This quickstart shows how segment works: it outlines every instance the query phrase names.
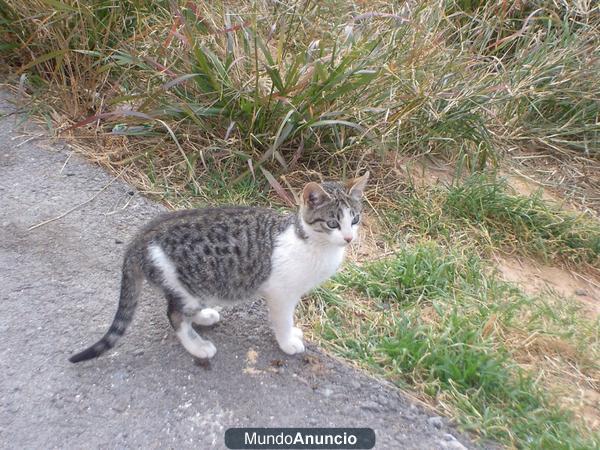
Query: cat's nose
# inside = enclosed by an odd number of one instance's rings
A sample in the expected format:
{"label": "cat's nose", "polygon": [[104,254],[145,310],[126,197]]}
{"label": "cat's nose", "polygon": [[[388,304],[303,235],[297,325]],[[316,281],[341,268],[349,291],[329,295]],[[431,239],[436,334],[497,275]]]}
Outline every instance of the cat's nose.
{"label": "cat's nose", "polygon": [[344,237],[344,240],[348,243],[350,243],[353,239],[353,237],[351,236],[347,237]]}

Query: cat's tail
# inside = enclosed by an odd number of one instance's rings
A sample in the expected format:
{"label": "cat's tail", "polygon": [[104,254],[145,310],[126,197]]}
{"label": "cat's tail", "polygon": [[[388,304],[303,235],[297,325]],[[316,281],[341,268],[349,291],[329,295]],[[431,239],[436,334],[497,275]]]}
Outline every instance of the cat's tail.
{"label": "cat's tail", "polygon": [[133,245],[126,251],[122,269],[122,276],[120,297],[117,311],[111,325],[105,335],[96,343],[82,352],[76,354],[69,358],[70,362],[75,363],[95,358],[112,348],[116,342],[124,333],[128,325],[131,323],[141,289],[144,277],[141,265],[141,258],[137,246]]}

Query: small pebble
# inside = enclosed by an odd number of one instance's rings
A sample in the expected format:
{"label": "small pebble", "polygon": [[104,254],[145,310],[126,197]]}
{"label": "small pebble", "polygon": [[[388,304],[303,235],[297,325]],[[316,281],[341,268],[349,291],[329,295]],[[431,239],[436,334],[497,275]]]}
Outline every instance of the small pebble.
{"label": "small pebble", "polygon": [[333,391],[333,390],[329,388],[325,388],[325,389],[320,390],[320,393],[326,397],[330,397],[332,395]]}
{"label": "small pebble", "polygon": [[372,401],[366,401],[361,405],[361,409],[373,411],[378,411],[381,409],[380,405]]}
{"label": "small pebble", "polygon": [[467,450],[467,448],[458,441],[454,440],[455,441],[439,441],[440,447],[442,449],[463,450]]}
{"label": "small pebble", "polygon": [[360,389],[361,387],[361,383],[355,380],[351,380],[349,384],[354,389]]}
{"label": "small pebble", "polygon": [[431,417],[427,420],[430,425],[438,429],[442,428],[443,424],[443,422],[442,418],[438,416],[433,416],[435,417]]}

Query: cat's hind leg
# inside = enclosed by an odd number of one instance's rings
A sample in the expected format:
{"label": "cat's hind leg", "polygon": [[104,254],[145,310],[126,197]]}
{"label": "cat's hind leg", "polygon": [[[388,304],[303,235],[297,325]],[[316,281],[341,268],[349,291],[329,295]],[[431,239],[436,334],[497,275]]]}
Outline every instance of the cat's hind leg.
{"label": "cat's hind leg", "polygon": [[176,333],[176,335],[185,349],[195,357],[205,359],[213,357],[216,352],[216,348],[212,342],[204,339],[196,332],[192,326],[193,318],[202,311],[197,309],[190,311],[189,306],[185,306],[179,297],[171,293],[167,293],[168,307],[168,316],[171,324]]}
{"label": "cat's hind leg", "polygon": [[204,308],[194,314],[192,321],[196,324],[204,326],[208,326],[212,325],[216,323],[220,320],[220,315],[218,311],[214,309],[210,308]]}

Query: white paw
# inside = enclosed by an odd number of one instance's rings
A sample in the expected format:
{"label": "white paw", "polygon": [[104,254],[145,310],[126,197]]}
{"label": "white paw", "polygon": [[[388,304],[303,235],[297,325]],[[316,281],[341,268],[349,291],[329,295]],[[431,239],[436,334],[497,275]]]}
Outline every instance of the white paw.
{"label": "white paw", "polygon": [[216,347],[212,342],[204,340],[196,345],[194,347],[190,353],[191,353],[198,358],[205,359],[212,358],[216,353]]}
{"label": "white paw", "polygon": [[205,326],[209,326],[215,324],[220,320],[220,316],[219,312],[214,309],[210,308],[205,308],[195,314],[193,318],[193,322],[199,325]]}
{"label": "white paw", "polygon": [[294,336],[300,339],[303,339],[303,332],[300,328],[296,327],[292,327],[291,333],[292,331],[292,336]]}
{"label": "white paw", "polygon": [[290,355],[294,355],[295,354],[304,352],[305,348],[302,339],[295,335],[291,335],[287,340],[283,342],[279,342],[279,347],[280,345],[281,350]]}

